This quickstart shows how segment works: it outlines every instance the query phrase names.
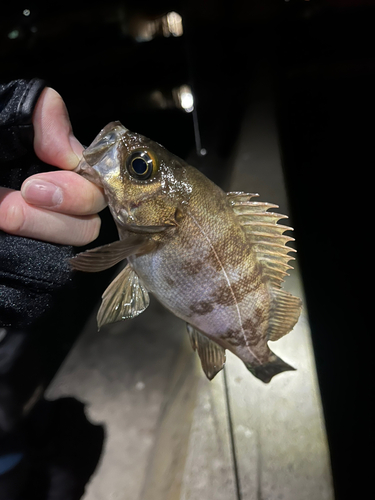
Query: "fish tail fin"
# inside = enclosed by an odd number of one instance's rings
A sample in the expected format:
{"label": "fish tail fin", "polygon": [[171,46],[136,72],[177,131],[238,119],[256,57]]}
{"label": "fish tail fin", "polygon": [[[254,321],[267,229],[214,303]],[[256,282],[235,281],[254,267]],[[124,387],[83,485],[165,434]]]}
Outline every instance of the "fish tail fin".
{"label": "fish tail fin", "polygon": [[291,366],[273,353],[272,354],[268,362],[260,365],[253,365],[250,363],[245,363],[246,368],[256,377],[265,383],[269,383],[274,376],[285,371],[292,371],[297,370]]}

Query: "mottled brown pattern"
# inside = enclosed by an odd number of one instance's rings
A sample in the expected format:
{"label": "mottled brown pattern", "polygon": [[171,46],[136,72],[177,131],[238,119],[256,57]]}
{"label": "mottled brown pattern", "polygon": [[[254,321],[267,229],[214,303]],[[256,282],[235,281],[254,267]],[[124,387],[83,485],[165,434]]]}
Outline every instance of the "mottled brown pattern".
{"label": "mottled brown pattern", "polygon": [[238,280],[231,283],[231,286],[236,297],[237,298],[237,302],[241,302],[248,294],[253,294],[257,291],[261,284],[260,276],[254,273],[250,277],[247,272]]}
{"label": "mottled brown pattern", "polygon": [[165,279],[166,283],[170,286],[173,287],[175,284],[175,280],[173,279],[169,276],[168,275]]}
{"label": "mottled brown pattern", "polygon": [[190,305],[189,308],[192,312],[198,315],[204,315],[209,313],[213,311],[214,307],[213,302],[208,302],[202,301]]}
{"label": "mottled brown pattern", "polygon": [[249,317],[243,322],[242,326],[246,336],[246,340],[248,345],[253,346],[257,345],[261,339],[261,335],[259,335],[259,322],[255,321],[253,317]]}
{"label": "mottled brown pattern", "polygon": [[220,273],[222,272],[222,264],[218,258],[217,254],[217,250],[215,247],[216,253],[212,250],[209,253],[208,257],[206,261],[206,265],[212,268],[216,271]]}
{"label": "mottled brown pattern", "polygon": [[188,261],[184,261],[181,266],[181,268],[180,268],[182,272],[186,272],[189,275],[195,275],[199,273],[205,265],[205,261],[193,260],[195,261],[192,260]]}
{"label": "mottled brown pattern", "polygon": [[232,329],[228,329],[225,333],[220,336],[220,338],[233,346],[240,346],[243,342],[243,338],[241,334],[241,330]]}
{"label": "mottled brown pattern", "polygon": [[217,304],[222,305],[232,305],[236,303],[238,304],[242,302],[249,294],[253,294],[254,292],[260,285],[259,279],[257,279],[257,276],[249,277],[246,273],[236,281],[230,283],[230,287],[227,282],[224,282],[219,286],[213,289],[211,296],[212,300]]}
{"label": "mottled brown pattern", "polygon": [[221,305],[229,306],[235,304],[237,297],[234,296],[232,288],[226,283],[223,283],[222,285],[212,289],[211,298],[212,302]]}
{"label": "mottled brown pattern", "polygon": [[256,318],[258,320],[257,325],[259,325],[259,323],[265,319],[267,314],[267,320],[268,318],[268,312],[264,306],[260,307],[261,306],[256,306],[254,312],[254,318]]}

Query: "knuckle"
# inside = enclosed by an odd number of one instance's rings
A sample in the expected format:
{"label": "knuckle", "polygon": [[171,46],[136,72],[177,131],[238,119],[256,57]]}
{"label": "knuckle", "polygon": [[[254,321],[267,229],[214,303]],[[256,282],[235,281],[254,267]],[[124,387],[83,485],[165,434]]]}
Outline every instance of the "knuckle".
{"label": "knuckle", "polygon": [[18,234],[23,228],[25,221],[25,216],[22,204],[18,204],[10,202],[8,203],[5,202],[1,204],[0,215],[0,224],[3,231],[14,234]]}
{"label": "knuckle", "polygon": [[98,236],[100,231],[101,221],[99,216],[95,215],[86,219],[79,233],[79,236],[76,243],[73,243],[77,246],[81,246],[93,242]]}
{"label": "knuckle", "polygon": [[85,183],[85,193],[84,191],[85,196],[83,197],[81,202],[84,213],[89,214],[95,214],[100,211],[103,207],[102,198],[102,194],[100,190],[94,185],[91,182],[87,181],[87,186]]}
{"label": "knuckle", "polygon": [[86,213],[92,213],[96,208],[96,194],[94,190],[93,189],[89,189],[87,193],[87,196],[85,205]]}

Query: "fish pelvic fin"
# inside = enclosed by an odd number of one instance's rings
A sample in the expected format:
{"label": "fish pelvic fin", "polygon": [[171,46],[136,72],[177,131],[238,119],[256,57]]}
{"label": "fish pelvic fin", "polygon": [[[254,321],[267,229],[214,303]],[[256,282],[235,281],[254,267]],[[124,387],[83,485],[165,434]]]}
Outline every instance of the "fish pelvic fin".
{"label": "fish pelvic fin", "polygon": [[106,324],[132,318],[142,313],[148,306],[150,301],[148,293],[140,281],[138,276],[128,264],[111,283],[102,295],[102,303],[97,315],[98,330],[102,326]]}
{"label": "fish pelvic fin", "polygon": [[273,353],[272,353],[268,362],[261,365],[256,366],[249,363],[244,363],[247,369],[256,377],[265,383],[269,383],[274,376],[285,371],[295,371],[296,369],[284,361]]}
{"label": "fish pelvic fin", "polygon": [[207,377],[210,381],[215,377],[217,373],[223,369],[226,360],[225,349],[220,346],[201,333],[188,323],[187,324],[187,329],[193,350],[197,351],[201,361],[202,368]]}

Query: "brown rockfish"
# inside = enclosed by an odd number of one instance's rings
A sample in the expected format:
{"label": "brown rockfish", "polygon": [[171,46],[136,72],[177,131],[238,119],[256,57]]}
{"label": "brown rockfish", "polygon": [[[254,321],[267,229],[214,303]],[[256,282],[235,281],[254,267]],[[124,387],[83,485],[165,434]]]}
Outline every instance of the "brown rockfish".
{"label": "brown rockfish", "polygon": [[149,303],[149,292],[155,295],[164,306],[186,322],[193,349],[198,351],[204,372],[210,380],[224,367],[226,348],[239,357],[256,377],[267,383],[278,373],[294,369],[273,353],[266,344],[270,340],[277,340],[293,328],[300,316],[301,300],[280,288],[289,266],[291,248],[285,244],[294,239],[282,233],[291,228],[276,223],[285,216],[267,211],[277,205],[250,200],[257,195],[238,192],[226,193],[197,170],[169,152],[165,148],[141,135],[129,131],[119,122],[112,122],[106,126],[83,153],[83,158],[75,171],[103,188],[110,209],[118,229],[120,240],[79,254],[70,261],[74,269],[92,272],[101,271],[125,259],[129,262],[104,292],[98,316],[98,326],[136,316],[146,309]]}

